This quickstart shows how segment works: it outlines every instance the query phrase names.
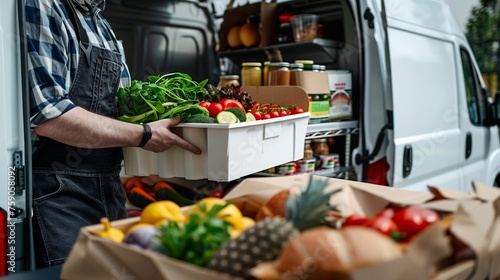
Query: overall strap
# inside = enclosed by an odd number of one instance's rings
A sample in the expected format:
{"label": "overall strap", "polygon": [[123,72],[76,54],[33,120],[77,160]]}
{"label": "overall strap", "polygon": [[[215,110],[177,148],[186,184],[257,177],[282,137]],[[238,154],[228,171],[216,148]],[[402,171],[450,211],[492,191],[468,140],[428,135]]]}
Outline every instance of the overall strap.
{"label": "overall strap", "polygon": [[74,20],[73,23],[76,24],[79,41],[79,45],[81,50],[82,50],[85,55],[88,67],[90,65],[90,61],[92,46],[88,35],[82,24],[78,15],[77,9],[75,5],[72,0],[68,0],[69,6],[71,11],[73,15]]}

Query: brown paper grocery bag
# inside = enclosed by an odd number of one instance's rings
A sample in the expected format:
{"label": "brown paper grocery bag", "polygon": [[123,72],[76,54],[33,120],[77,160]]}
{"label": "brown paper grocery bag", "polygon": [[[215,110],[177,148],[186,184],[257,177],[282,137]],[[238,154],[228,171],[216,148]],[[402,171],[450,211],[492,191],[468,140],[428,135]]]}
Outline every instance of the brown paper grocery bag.
{"label": "brown paper grocery bag", "polygon": [[[66,280],[100,280],[121,279],[150,280],[154,279],[177,280],[190,280],[231,279],[230,277],[210,270],[198,267],[182,261],[175,260],[154,252],[136,249],[126,244],[119,244],[101,237],[96,236],[92,233],[102,229],[102,225],[93,225],[82,229],[77,240],[72,249],[67,261],[63,266],[61,274],[61,279]],[[139,220],[136,218],[122,220],[112,223],[112,226],[124,230]]]}

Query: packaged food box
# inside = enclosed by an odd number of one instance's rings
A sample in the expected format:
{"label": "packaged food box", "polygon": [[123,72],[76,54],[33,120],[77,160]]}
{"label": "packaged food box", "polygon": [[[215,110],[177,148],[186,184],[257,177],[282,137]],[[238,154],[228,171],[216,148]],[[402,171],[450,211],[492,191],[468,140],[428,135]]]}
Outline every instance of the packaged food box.
{"label": "packaged food box", "polygon": [[165,152],[157,153],[134,147],[123,148],[124,160],[124,171],[126,175],[138,176],[157,175],[164,178],[181,177],[191,180],[206,179],[216,181],[230,181],[285,163],[303,158],[304,143],[309,117],[307,95],[302,88],[294,86],[288,87],[241,87],[246,91],[259,103],[274,103],[282,105],[296,105],[304,109],[304,113],[297,114],[265,120],[261,120],[231,124],[202,124],[195,123],[181,124],[170,130],[203,150],[201,155],[196,155],[177,147],[173,147]]}
{"label": "packaged food box", "polygon": [[[498,279],[500,271],[497,265],[500,254],[500,216],[498,212],[500,201],[500,190],[479,184],[474,184],[475,193],[469,194],[454,192],[436,187],[429,187],[430,192],[415,192],[370,184],[330,178],[321,177],[328,181],[328,189],[341,189],[330,197],[330,202],[335,205],[342,215],[349,215],[354,213],[370,216],[391,204],[418,205],[449,213],[453,215],[446,233],[442,223],[436,223],[426,228],[408,244],[403,255],[389,261],[366,265],[339,272],[339,279],[381,279],[385,280],[398,279]],[[222,273],[170,258],[160,254],[137,249],[127,244],[116,243],[93,234],[102,229],[102,225],[92,225],[81,229],[79,237],[62,269],[61,279],[122,279],[126,277],[137,279],[206,279],[234,279]],[[223,198],[232,202],[247,216],[255,215],[261,206],[278,192],[298,185],[305,186],[311,177],[321,178],[315,174],[266,178],[247,178]],[[474,253],[468,258],[443,265],[443,260],[451,260],[453,248],[451,235],[461,240]],[[138,217],[113,222],[111,226],[124,230],[138,222]]]}

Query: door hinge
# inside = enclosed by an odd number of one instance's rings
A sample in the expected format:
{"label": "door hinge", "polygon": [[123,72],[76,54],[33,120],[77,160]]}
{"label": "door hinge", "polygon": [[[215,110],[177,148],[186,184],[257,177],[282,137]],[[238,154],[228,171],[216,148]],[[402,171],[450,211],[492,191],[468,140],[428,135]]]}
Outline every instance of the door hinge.
{"label": "door hinge", "polygon": [[373,14],[369,8],[367,8],[364,13],[363,17],[366,21],[367,20],[369,28],[372,29],[374,29],[374,20],[375,18]]}
{"label": "door hinge", "polygon": [[17,151],[13,153],[13,166],[15,174],[15,186],[14,184],[15,190],[15,195],[22,195],[24,190],[26,186],[25,182],[26,180],[25,167],[23,164],[22,153],[21,151]]}

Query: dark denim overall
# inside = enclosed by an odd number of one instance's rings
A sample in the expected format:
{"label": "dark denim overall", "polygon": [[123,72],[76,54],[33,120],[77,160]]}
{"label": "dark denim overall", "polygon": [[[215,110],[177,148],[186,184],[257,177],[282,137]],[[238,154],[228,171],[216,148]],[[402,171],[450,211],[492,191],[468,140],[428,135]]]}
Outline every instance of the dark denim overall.
{"label": "dark denim overall", "polygon": [[[79,233],[80,227],[99,223],[101,217],[107,217],[111,220],[126,218],[126,196],[119,177],[122,158],[122,148],[84,149],[63,144],[48,138],[43,138],[38,141],[33,157],[33,232],[37,267],[60,265],[65,261]],[[86,33],[76,15],[76,8],[70,0],[70,6],[74,16],[80,38],[80,57],[77,73],[69,92],[70,99],[77,105],[98,114],[114,118],[117,113],[116,93],[118,89],[122,68],[121,54],[95,46],[91,46]]]}

